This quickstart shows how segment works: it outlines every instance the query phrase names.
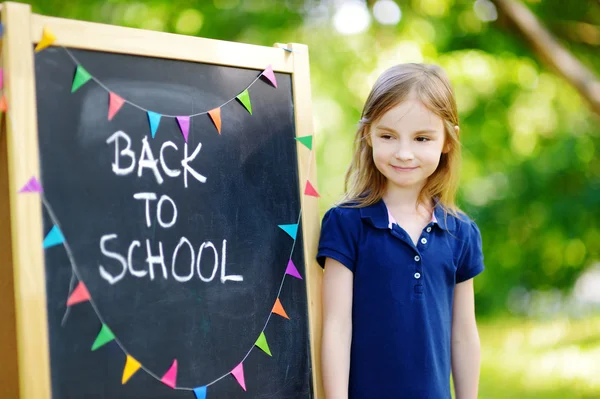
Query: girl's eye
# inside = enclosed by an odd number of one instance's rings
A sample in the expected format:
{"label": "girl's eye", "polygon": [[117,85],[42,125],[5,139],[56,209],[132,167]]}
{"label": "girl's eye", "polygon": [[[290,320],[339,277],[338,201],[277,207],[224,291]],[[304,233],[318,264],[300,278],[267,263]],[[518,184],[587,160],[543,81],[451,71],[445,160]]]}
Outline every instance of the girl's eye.
{"label": "girl's eye", "polygon": [[387,140],[392,139],[392,135],[388,134],[384,134],[380,136],[385,140]]}
{"label": "girl's eye", "polygon": [[416,140],[420,142],[425,142],[430,141],[430,139],[426,137],[417,137]]}

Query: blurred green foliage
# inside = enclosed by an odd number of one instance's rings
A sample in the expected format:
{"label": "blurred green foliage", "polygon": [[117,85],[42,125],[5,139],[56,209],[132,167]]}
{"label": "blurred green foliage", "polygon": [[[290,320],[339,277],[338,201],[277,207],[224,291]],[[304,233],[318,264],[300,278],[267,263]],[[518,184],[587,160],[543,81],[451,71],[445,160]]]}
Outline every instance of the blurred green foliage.
{"label": "blurred green foliage", "polygon": [[[354,132],[365,97],[377,76],[387,67],[400,62],[435,62],[445,67],[453,83],[459,107],[464,158],[459,204],[481,227],[487,270],[476,279],[477,311],[484,318],[482,328],[484,351],[482,398],[591,398],[600,396],[598,339],[600,327],[597,319],[575,320],[562,330],[565,342],[544,347],[530,337],[545,324],[533,326],[504,321],[508,312],[537,318],[578,317],[598,310],[598,302],[587,309],[581,302],[591,293],[588,280],[586,296],[580,292],[585,283],[574,284],[585,270],[599,272],[600,242],[600,119],[566,81],[542,64],[505,17],[484,23],[475,11],[483,0],[397,0],[402,13],[400,23],[385,26],[372,19],[368,30],[356,35],[340,35],[332,23],[337,7],[345,1],[309,0],[152,0],[135,2],[123,0],[88,0],[82,3],[59,0],[27,1],[40,14],[271,46],[275,43],[297,42],[309,45],[318,168],[318,185],[323,213],[342,195],[344,174],[351,157]],[[600,1],[529,0],[524,2],[563,45],[600,77]],[[596,375],[576,392],[570,390],[571,383],[587,376],[579,364],[583,350],[596,357]],[[552,364],[551,370],[540,368],[539,364]],[[575,367],[560,373],[565,364]],[[582,375],[567,375],[580,369]],[[600,290],[597,276],[595,290]],[[582,328],[588,335],[578,335]],[[374,1],[368,1],[370,11]]]}

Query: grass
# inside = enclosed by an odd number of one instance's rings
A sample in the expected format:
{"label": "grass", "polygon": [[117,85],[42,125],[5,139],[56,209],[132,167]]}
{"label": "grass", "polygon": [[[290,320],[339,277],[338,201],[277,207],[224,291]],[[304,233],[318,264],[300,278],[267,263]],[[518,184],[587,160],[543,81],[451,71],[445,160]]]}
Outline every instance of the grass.
{"label": "grass", "polygon": [[479,321],[482,353],[482,360],[479,399],[502,399],[507,398],[530,399],[600,399],[600,315],[585,319],[558,318],[544,321],[528,319],[500,318]]}

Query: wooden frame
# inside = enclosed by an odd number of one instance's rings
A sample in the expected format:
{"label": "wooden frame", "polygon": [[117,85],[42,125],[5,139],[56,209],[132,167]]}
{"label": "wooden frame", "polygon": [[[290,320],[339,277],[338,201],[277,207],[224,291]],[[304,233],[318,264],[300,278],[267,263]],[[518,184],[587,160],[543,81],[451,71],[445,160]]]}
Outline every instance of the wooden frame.
{"label": "wooden frame", "polygon": [[[43,233],[40,196],[33,194],[18,194],[18,190],[33,176],[40,176],[38,147],[34,60],[33,47],[41,38],[44,26],[50,26],[57,39],[54,45],[83,49],[260,69],[270,63],[274,71],[291,73],[297,136],[312,135],[312,109],[307,46],[299,44],[276,45],[272,48],[56,18],[32,14],[29,5],[8,2],[2,4],[1,13],[4,28],[2,65],[4,69],[6,98],[10,108],[4,124],[6,134],[0,134],[0,149],[3,161],[0,166],[0,317],[6,327],[0,328],[0,352],[9,356],[0,365],[0,396],[30,399],[50,399],[51,395],[44,257],[42,246]],[[317,198],[305,196],[303,200],[302,219],[314,398],[324,398],[320,375],[321,313],[321,289],[322,271],[315,260],[320,225],[319,220]],[[304,193],[304,183],[308,178],[316,186],[316,161],[310,150],[299,144],[297,148],[300,193]]]}

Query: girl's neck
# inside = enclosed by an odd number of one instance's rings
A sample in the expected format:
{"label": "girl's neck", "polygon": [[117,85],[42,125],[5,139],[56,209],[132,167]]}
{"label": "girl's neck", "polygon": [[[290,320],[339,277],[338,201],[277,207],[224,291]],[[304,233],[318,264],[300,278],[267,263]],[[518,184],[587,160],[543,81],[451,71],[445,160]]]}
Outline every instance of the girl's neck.
{"label": "girl's neck", "polygon": [[388,208],[395,209],[404,212],[414,212],[423,207],[429,212],[433,207],[432,202],[429,198],[423,203],[418,204],[418,198],[420,191],[413,188],[403,188],[395,186],[388,186],[383,196],[383,200]]}

